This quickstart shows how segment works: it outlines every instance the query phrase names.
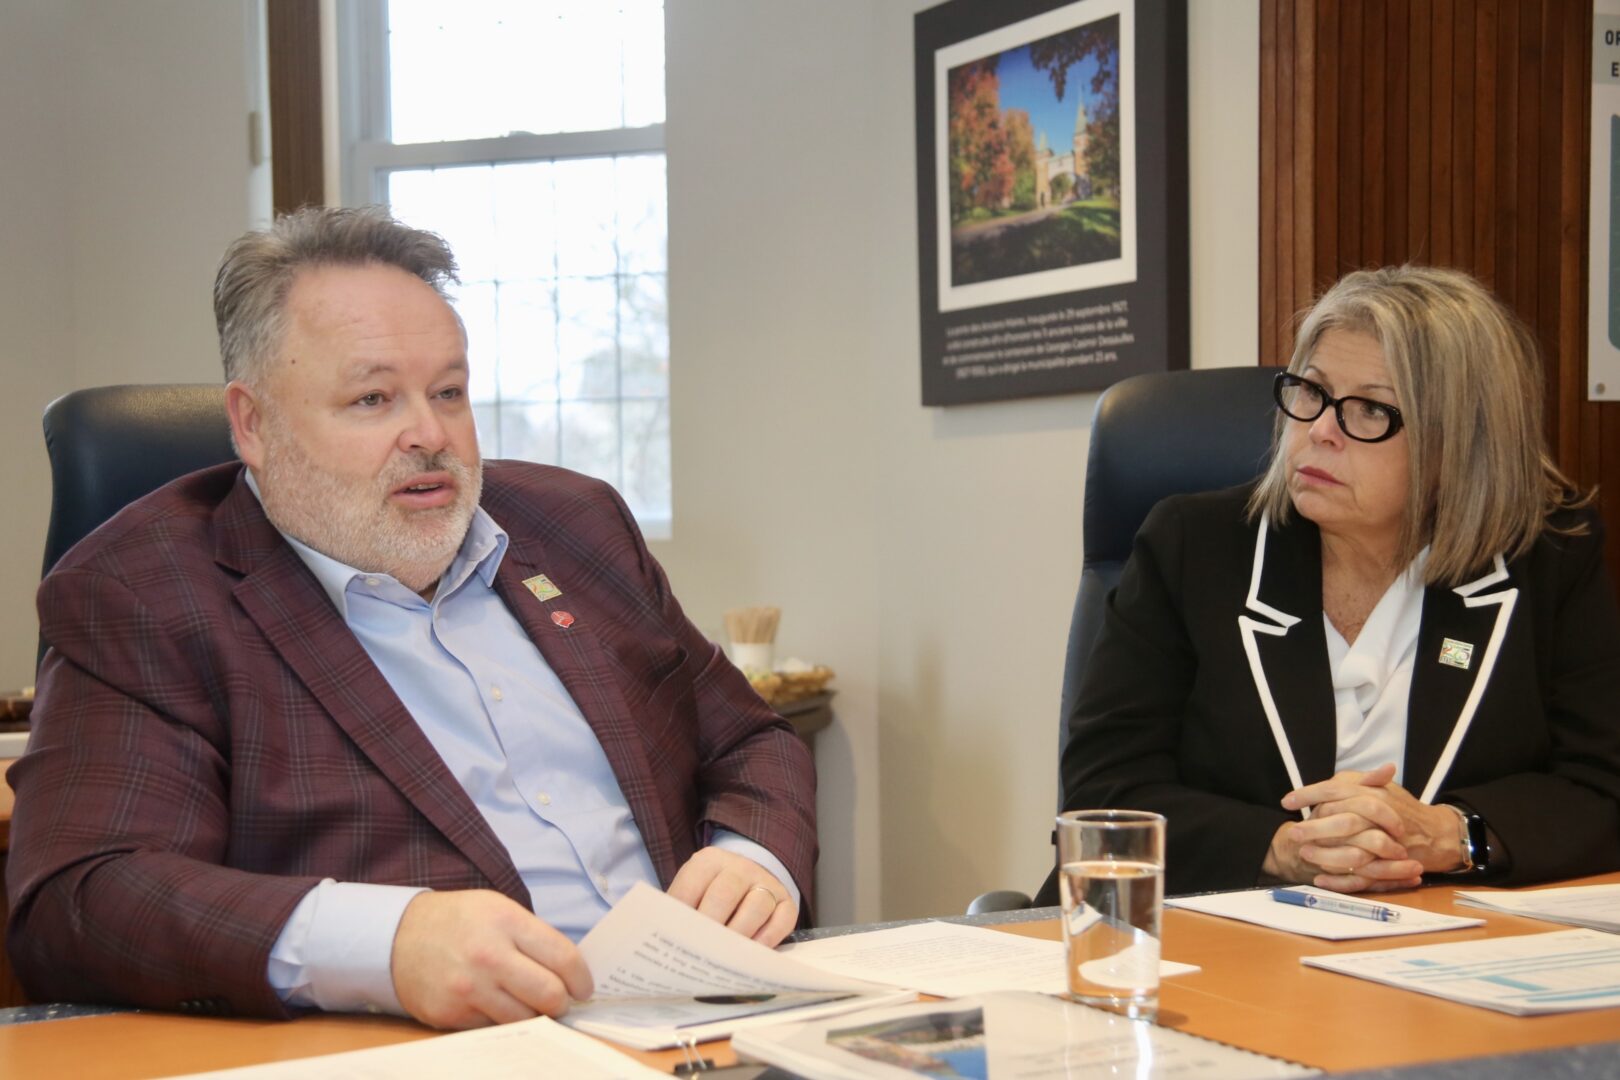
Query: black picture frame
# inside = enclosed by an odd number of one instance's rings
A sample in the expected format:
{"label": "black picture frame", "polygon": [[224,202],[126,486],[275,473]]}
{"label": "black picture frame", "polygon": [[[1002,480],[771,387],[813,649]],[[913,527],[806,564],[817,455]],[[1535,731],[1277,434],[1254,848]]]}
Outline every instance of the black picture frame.
{"label": "black picture frame", "polygon": [[941,406],[1098,390],[1135,373],[1186,368],[1189,360],[1186,0],[951,0],[915,15],[915,39],[922,404]]}

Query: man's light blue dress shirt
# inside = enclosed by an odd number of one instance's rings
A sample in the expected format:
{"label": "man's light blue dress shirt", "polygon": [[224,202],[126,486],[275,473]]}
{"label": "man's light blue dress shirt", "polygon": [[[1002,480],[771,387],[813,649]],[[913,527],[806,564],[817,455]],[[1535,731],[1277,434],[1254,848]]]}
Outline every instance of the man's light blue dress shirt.
{"label": "man's light blue dress shirt", "polygon": [[[638,880],[659,887],[658,876],[601,745],[566,689],[492,586],[509,537],[480,507],[431,603],[389,575],[359,571],[285,537],[325,589],[337,610],[505,847],[530,892],[534,913],[577,942]],[[363,1009],[402,1012],[389,975],[393,938],[404,909],[421,888],[325,880],[304,897],[290,917],[270,955],[267,977],[284,1002],[336,1011]],[[710,843],[749,858],[779,878],[797,904],[800,892],[783,865],[760,845],[728,831],[717,829]]]}

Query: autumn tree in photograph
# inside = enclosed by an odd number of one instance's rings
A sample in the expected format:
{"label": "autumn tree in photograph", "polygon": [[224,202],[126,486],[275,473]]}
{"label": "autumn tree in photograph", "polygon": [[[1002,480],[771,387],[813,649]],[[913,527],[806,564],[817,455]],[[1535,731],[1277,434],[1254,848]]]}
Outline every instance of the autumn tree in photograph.
{"label": "autumn tree in photograph", "polygon": [[1006,110],[1002,116],[1007,156],[1013,171],[1014,181],[1011,196],[1011,208],[1021,211],[1033,209],[1036,204],[1036,183],[1035,179],[1036,153],[1034,130],[1027,111],[1020,109]]}
{"label": "autumn tree in photograph", "polygon": [[963,220],[974,208],[994,209],[1010,198],[1014,184],[1014,168],[1002,119],[996,56],[951,69],[948,79],[949,103],[949,132],[950,206],[952,222]]}

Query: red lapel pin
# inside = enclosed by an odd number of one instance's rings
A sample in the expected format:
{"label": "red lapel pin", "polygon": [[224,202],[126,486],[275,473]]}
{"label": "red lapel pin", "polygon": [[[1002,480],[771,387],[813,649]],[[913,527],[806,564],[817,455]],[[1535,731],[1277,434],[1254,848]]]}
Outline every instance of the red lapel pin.
{"label": "red lapel pin", "polygon": [[575,620],[573,615],[566,611],[559,610],[552,613],[551,618],[555,625],[565,629],[571,626]]}

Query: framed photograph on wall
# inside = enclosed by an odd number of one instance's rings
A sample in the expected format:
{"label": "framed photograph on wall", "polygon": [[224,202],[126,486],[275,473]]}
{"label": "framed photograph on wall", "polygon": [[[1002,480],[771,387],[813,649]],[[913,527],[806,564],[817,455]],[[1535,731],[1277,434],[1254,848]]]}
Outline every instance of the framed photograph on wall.
{"label": "framed photograph on wall", "polygon": [[1101,389],[1130,374],[1188,366],[1186,18],[1184,0],[1001,0],[952,0],[915,16],[917,144],[923,405],[948,405]]}

